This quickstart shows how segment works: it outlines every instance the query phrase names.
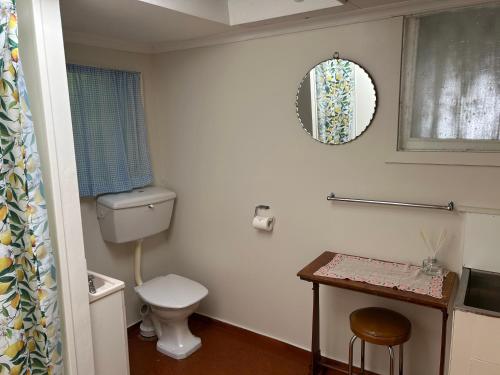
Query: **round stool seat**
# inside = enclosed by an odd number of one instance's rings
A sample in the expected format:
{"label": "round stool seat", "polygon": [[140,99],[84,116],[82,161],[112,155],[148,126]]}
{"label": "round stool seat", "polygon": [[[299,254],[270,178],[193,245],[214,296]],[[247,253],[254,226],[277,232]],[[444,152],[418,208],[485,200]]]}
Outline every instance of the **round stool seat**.
{"label": "round stool seat", "polygon": [[373,307],[356,310],[350,314],[350,326],[353,333],[362,340],[378,345],[394,346],[402,344],[409,340],[411,333],[411,323],[407,318],[400,314],[389,309]]}

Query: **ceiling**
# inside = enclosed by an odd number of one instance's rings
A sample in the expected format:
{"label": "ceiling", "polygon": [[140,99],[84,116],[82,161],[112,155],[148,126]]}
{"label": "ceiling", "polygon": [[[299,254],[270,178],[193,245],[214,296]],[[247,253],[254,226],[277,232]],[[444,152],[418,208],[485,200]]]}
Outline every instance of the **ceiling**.
{"label": "ceiling", "polygon": [[[231,26],[226,23],[203,18],[203,8],[198,16],[192,15],[164,7],[137,0],[60,0],[63,26],[65,33],[71,36],[82,35],[137,44],[151,45],[168,42],[176,42],[221,34],[240,28],[257,28],[263,24],[277,23],[293,19],[311,17],[328,13],[334,14],[362,8],[378,6],[390,3],[402,2],[406,0],[349,0],[346,5],[337,6],[339,1],[332,1],[332,7],[318,11],[316,7],[312,6],[313,12],[303,12],[292,14],[284,7],[282,12],[288,16],[278,16],[280,10],[275,7],[269,11],[271,18],[257,17],[242,26]],[[248,3],[257,6],[259,2],[270,2],[267,0],[229,0],[229,5],[234,7],[240,3],[239,14],[235,13],[238,20],[242,19],[241,13],[249,11]],[[306,9],[303,4],[310,2],[317,2],[317,0],[306,0],[299,2],[288,0],[291,4],[295,3]],[[154,3],[170,0],[145,0]],[[197,3],[193,0],[181,0],[186,2]]]}
{"label": "ceiling", "polygon": [[140,52],[148,52],[159,51],[164,45],[177,46],[181,43],[188,43],[205,38],[218,38],[239,33],[258,32],[270,27],[278,27],[295,22],[306,22],[334,17],[344,17],[362,12],[375,12],[382,9],[388,9],[426,3],[439,4],[468,1],[475,2],[482,0],[271,0],[92,0],[60,0],[62,19],[65,41],[87,44]]}
{"label": "ceiling", "polygon": [[113,39],[118,39],[138,43],[150,44],[191,39],[219,33],[230,30],[230,26],[216,22],[192,16],[135,0],[60,0],[63,27],[64,31],[88,34]]}
{"label": "ceiling", "polygon": [[290,15],[301,14],[320,9],[327,9],[343,5],[342,0],[274,0],[270,1],[266,0],[137,0],[142,2],[151,4],[183,13],[230,25],[236,25],[249,23],[272,19]]}

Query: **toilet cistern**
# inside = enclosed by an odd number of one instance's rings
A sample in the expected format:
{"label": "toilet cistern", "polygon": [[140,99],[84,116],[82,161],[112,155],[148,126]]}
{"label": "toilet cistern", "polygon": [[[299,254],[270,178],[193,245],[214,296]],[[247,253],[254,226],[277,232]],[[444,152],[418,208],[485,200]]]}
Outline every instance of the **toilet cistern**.
{"label": "toilet cistern", "polygon": [[143,301],[148,304],[151,312],[143,311],[143,321],[141,325],[141,334],[150,337],[155,333],[158,338],[157,351],[177,359],[185,358],[201,347],[201,339],[192,335],[189,329],[187,319],[196,309],[201,301],[208,294],[208,290],[202,285],[192,280],[173,274],[157,277],[144,283],[141,272],[142,244],[144,238],[169,229],[176,194],[164,188],[158,187],[146,187],[127,192],[100,196],[97,201],[97,215],[104,240],[116,243],[136,241],[134,257],[134,271],[135,281],[137,285],[135,289]]}

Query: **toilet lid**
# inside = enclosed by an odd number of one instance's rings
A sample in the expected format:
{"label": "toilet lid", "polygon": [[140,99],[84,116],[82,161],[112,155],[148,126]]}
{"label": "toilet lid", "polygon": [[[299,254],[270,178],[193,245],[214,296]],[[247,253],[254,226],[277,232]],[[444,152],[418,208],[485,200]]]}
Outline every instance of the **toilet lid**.
{"label": "toilet lid", "polygon": [[136,291],[145,302],[157,306],[167,308],[184,308],[198,302],[208,294],[208,289],[199,283],[181,276],[173,274],[157,277],[139,286],[135,287]]}

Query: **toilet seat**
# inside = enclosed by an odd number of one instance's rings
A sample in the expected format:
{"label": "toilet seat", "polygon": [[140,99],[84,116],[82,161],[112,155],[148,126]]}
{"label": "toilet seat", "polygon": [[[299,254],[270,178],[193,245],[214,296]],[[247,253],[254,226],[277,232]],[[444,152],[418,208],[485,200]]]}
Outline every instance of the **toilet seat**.
{"label": "toilet seat", "polygon": [[173,309],[183,309],[200,301],[207,296],[209,290],[197,282],[175,274],[169,274],[169,275],[157,277],[139,286],[135,287],[136,291],[143,300],[148,304],[164,308]]}

